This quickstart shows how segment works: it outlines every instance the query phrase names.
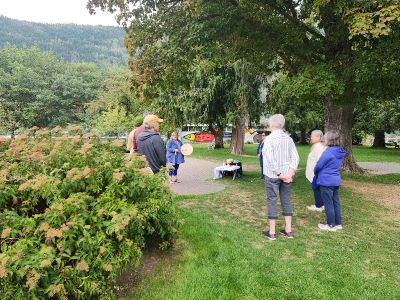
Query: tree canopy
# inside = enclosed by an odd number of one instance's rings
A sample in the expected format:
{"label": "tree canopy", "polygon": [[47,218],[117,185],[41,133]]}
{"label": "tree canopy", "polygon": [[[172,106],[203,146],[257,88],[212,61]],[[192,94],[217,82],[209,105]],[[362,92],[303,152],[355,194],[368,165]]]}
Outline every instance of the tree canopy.
{"label": "tree canopy", "polygon": [[[98,8],[115,12],[128,31],[127,47],[131,56],[131,65],[144,92],[161,77],[172,85],[188,88],[188,82],[183,75],[198,58],[210,57],[222,65],[242,59],[250,63],[264,75],[279,72],[285,75],[281,79],[293,83],[280,90],[280,96],[286,101],[306,99],[324,104],[325,130],[339,130],[341,134],[341,144],[349,153],[345,161],[345,169],[352,171],[360,171],[353,159],[351,150],[354,107],[365,100],[365,94],[374,93],[394,98],[398,95],[398,83],[392,79],[399,77],[398,62],[400,53],[393,44],[398,37],[399,30],[398,3],[394,1],[356,1],[341,0],[335,1],[308,0],[304,1],[260,0],[241,1],[231,0],[205,0],[193,1],[171,0],[166,1],[136,0],[88,0],[88,9]],[[380,85],[367,84],[382,75],[385,81]],[[384,53],[386,59],[374,61],[372,66],[367,62]],[[162,48],[165,53],[160,56],[156,48]]]}

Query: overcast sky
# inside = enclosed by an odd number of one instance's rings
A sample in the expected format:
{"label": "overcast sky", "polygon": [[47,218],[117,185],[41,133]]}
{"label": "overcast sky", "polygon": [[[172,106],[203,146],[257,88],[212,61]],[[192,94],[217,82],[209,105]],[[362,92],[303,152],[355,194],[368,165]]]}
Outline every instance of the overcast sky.
{"label": "overcast sky", "polygon": [[15,19],[45,23],[69,23],[95,25],[105,25],[118,26],[112,14],[98,11],[95,15],[90,15],[86,7],[87,0],[0,0],[0,15]]}

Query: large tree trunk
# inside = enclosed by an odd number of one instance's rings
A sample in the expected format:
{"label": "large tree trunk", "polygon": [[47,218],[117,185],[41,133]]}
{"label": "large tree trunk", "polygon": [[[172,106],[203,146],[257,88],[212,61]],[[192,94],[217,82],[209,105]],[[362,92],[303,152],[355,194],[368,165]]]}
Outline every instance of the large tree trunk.
{"label": "large tree trunk", "polygon": [[242,155],[244,154],[244,144],[245,124],[245,118],[241,116],[236,122],[235,126],[232,129],[232,137],[231,141],[230,150],[231,154]]}
{"label": "large tree trunk", "polygon": [[301,145],[305,145],[307,144],[306,135],[306,129],[301,129],[300,134],[300,138],[299,142]]}
{"label": "large tree trunk", "polygon": [[366,172],[362,168],[357,165],[353,156],[352,149],[352,136],[353,114],[354,104],[336,104],[329,96],[326,101],[325,110],[325,132],[331,130],[335,130],[339,131],[340,137],[340,145],[347,153],[343,163],[343,169],[347,172],[356,173],[361,174]]}
{"label": "large tree trunk", "polygon": [[374,134],[374,139],[373,146],[371,147],[378,148],[385,148],[385,131],[383,130],[376,130]]}
{"label": "large tree trunk", "polygon": [[215,130],[214,126],[209,126],[209,128],[210,132],[214,135],[215,141],[214,139],[215,147],[216,149],[220,148],[224,148],[223,136],[223,132],[224,128],[223,126],[218,126],[217,129],[219,130]]}

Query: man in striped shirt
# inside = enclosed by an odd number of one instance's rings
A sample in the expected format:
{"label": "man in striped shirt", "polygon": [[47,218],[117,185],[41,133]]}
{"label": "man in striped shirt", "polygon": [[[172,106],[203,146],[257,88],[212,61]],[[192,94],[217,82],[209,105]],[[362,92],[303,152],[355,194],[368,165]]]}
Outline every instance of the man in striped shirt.
{"label": "man in striped shirt", "polygon": [[271,240],[276,240],[276,220],[278,216],[277,209],[278,194],[279,195],[283,213],[285,220],[285,227],[280,233],[288,238],[293,238],[293,234],[291,226],[292,220],[291,185],[295,171],[299,163],[299,156],[293,141],[283,130],[285,122],[284,116],[280,114],[276,114],[269,118],[269,126],[272,133],[265,138],[262,152],[264,169],[263,169],[265,185],[267,196],[267,203],[269,226],[269,230],[263,232],[266,237]]}

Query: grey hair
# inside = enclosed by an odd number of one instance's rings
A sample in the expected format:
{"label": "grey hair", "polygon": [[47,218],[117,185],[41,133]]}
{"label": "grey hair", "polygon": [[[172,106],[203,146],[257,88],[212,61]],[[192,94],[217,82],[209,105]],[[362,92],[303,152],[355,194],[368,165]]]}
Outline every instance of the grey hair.
{"label": "grey hair", "polygon": [[324,138],[325,141],[324,142],[326,146],[339,146],[340,140],[340,136],[339,132],[335,130],[331,130],[326,132]]}
{"label": "grey hair", "polygon": [[272,115],[269,119],[269,125],[271,128],[282,129],[284,128],[285,123],[285,119],[283,115],[281,114],[274,114],[276,115]]}
{"label": "grey hair", "polygon": [[324,135],[322,131],[320,130],[314,130],[311,132],[311,136],[312,135],[318,136],[320,141],[322,141]]}

